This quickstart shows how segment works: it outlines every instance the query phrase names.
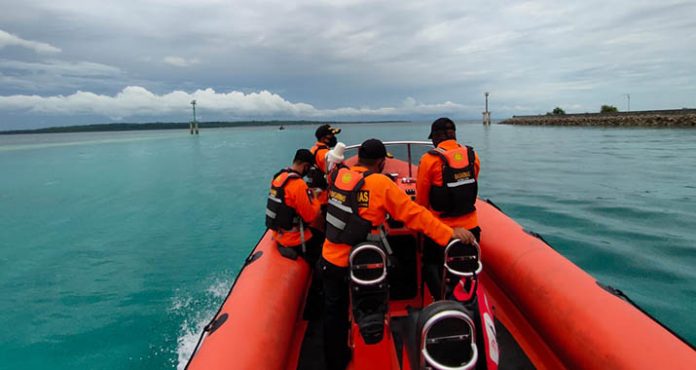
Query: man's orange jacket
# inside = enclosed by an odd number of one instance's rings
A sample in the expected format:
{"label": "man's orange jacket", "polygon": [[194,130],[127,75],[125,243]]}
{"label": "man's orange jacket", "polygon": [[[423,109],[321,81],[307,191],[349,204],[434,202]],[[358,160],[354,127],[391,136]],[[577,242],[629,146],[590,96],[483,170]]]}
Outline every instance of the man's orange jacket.
{"label": "man's orange jacket", "polygon": [[[371,223],[375,228],[381,226],[385,221],[387,213],[393,218],[404,223],[410,229],[424,233],[439,244],[446,245],[453,235],[452,228],[441,222],[426,209],[412,201],[409,196],[384,174],[374,174],[366,177],[361,191],[367,191],[367,207],[358,207],[358,215]],[[345,267],[349,265],[350,245],[334,243],[327,239],[324,243],[322,255],[329,262],[340,267]],[[361,166],[352,166],[350,170],[364,174],[367,169]]]}
{"label": "man's orange jacket", "polygon": [[326,156],[329,150],[327,145],[322,142],[316,142],[310,150],[310,152],[314,155],[315,159],[316,166],[325,174],[327,173],[326,162]]}
{"label": "man's orange jacket", "polygon": [[[318,201],[314,200],[305,182],[300,178],[292,178],[287,181],[284,190],[285,196],[284,203],[295,210],[298,216],[307,223],[313,222],[320,212],[320,205]],[[299,227],[295,227],[291,230],[274,231],[274,239],[280,244],[287,247],[295,247],[301,245],[301,240]],[[289,174],[285,172],[277,176],[272,182],[272,186],[279,186]],[[313,236],[308,227],[304,227],[304,238],[306,242]]]}
{"label": "man's orange jacket", "polygon": [[[326,176],[327,172],[326,156],[329,151],[328,147],[324,143],[320,142],[316,142],[310,150],[314,155],[316,165]],[[328,191],[322,191],[318,193],[317,198],[320,204],[325,205],[328,201]],[[318,221],[317,224],[322,223]]]}

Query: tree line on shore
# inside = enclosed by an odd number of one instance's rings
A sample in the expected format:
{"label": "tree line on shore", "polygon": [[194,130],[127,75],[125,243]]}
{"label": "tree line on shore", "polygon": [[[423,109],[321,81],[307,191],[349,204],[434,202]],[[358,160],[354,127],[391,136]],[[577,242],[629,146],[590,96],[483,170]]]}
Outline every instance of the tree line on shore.
{"label": "tree line on shore", "polygon": [[[615,113],[619,112],[618,108],[612,105],[602,105],[600,109],[599,113]],[[551,112],[547,112],[546,115],[564,115],[567,113],[562,108],[557,106]]]}
{"label": "tree line on shore", "polygon": [[[154,122],[152,123],[116,123],[64,126],[25,130],[0,131],[0,135],[39,133],[60,133],[83,132],[100,132],[117,131],[150,130],[189,129],[190,122]],[[288,121],[275,120],[271,121],[222,121],[198,122],[199,129],[250,126],[280,126],[303,125],[315,125],[323,123],[322,121],[307,121],[303,120],[295,121]],[[388,123],[405,122],[403,121],[379,121],[347,122],[340,123]]]}

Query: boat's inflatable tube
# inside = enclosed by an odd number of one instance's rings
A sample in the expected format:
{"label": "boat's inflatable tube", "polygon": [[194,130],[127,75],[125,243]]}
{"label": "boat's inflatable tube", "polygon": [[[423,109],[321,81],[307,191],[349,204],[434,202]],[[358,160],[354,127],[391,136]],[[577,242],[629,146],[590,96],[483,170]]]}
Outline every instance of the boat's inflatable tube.
{"label": "boat's inflatable tube", "polygon": [[555,251],[540,239],[525,232],[518,224],[489,204],[479,200],[476,205],[482,230],[481,246],[485,283],[494,305],[500,307],[495,313],[516,339],[537,368],[608,369],[694,369],[696,364],[696,351],[628,302],[608,292],[598,285],[595,279]]}
{"label": "boat's inflatable tube", "polygon": [[309,265],[300,258],[294,260],[281,256],[271,238],[271,233],[267,232],[257,246],[247,264],[240,273],[232,290],[213,323],[225,315],[227,319],[211,332],[207,332],[187,368],[192,370],[239,369],[285,369],[292,354],[294,333],[303,304],[309,280]]}

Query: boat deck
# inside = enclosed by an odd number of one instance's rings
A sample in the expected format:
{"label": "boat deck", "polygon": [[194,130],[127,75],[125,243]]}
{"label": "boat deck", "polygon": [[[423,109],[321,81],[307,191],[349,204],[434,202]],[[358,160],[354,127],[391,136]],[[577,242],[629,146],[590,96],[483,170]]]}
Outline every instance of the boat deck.
{"label": "boat deck", "polygon": [[[325,370],[323,346],[323,340],[322,319],[309,320],[302,346],[297,370]],[[495,320],[496,330],[500,353],[500,360],[499,369],[504,370],[522,370],[535,369],[534,365],[530,361],[509,332],[498,320]],[[402,343],[399,333],[393,330],[392,334],[395,336],[395,343]],[[401,353],[402,348],[396,348],[397,353]]]}
{"label": "boat deck", "polygon": [[[490,202],[479,200],[476,205],[481,229],[490,231],[483,237],[481,247],[484,270],[479,277],[487,298],[485,307],[492,308],[501,369],[529,369],[540,368],[663,368],[666,362],[670,368],[691,370],[696,359],[693,348],[633,305],[615,290],[604,287],[591,276],[555,251],[537,235],[524,229]],[[258,243],[222,306],[201,337],[200,347],[195,351],[187,369],[271,368],[325,369],[321,314],[308,322],[299,317],[309,278],[307,265],[282,257],[267,231]],[[387,237],[396,262],[389,271],[389,310],[391,334],[378,344],[384,361],[377,363],[369,352],[377,348],[356,342],[356,367],[394,370],[394,363],[411,357],[402,354],[406,347],[413,348],[404,338],[414,338],[409,334],[406,317],[422,307],[432,307],[422,280],[420,237],[400,223],[389,219],[386,224]],[[391,152],[409,159],[390,159],[384,170],[406,193],[414,197],[417,168],[411,161],[420,155],[411,152],[411,147],[421,142],[397,142],[388,144],[404,144]],[[486,368],[486,361],[479,361],[477,369]],[[277,345],[277,352],[269,349],[268,342]],[[288,289],[276,289],[280,280]],[[347,166],[354,162],[354,157],[346,160]],[[545,299],[540,299],[538,291],[543,291]],[[266,293],[272,290],[277,292],[271,297]],[[391,356],[392,342],[395,356]]]}

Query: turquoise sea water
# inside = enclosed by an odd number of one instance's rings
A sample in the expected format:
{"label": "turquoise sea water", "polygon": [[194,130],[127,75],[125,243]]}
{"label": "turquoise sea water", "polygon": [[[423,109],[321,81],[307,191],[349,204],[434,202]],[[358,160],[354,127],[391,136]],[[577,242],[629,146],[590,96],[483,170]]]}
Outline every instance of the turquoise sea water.
{"label": "turquoise sea water", "polygon": [[[184,131],[169,131],[0,136],[0,367],[11,369],[163,369],[183,367],[200,330],[217,309],[242,262],[263,231],[263,207],[269,176],[288,162],[297,147],[312,145],[314,126],[291,126],[282,132],[272,127],[210,129],[193,138]],[[621,289],[646,310],[694,344],[696,336],[696,130],[524,127],[459,125],[459,137],[478,150],[482,163],[480,192],[524,226],[542,234],[552,246],[601,281]],[[353,145],[371,136],[389,140],[423,140],[428,135],[428,123],[344,125],[340,140]]]}

